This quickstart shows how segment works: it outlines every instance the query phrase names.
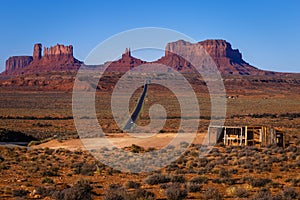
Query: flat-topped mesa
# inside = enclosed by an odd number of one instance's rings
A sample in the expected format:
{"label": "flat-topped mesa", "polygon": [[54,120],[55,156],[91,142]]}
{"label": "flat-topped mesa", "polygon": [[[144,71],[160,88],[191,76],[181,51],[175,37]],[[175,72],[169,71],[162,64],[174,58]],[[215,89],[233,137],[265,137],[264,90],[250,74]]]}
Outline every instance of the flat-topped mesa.
{"label": "flat-topped mesa", "polygon": [[6,61],[6,68],[5,72],[8,74],[9,74],[17,70],[23,69],[23,68],[27,66],[33,61],[33,57],[31,56],[11,56],[13,57],[9,57]]}
{"label": "flat-topped mesa", "polygon": [[[169,43],[168,43],[166,47],[165,56],[155,62],[158,62],[170,66],[178,70],[186,72],[190,71],[194,71],[191,65],[188,61],[183,58],[179,56],[182,53],[187,56],[189,60],[192,60],[194,65],[197,65],[197,60],[202,61],[197,58],[203,58],[208,55],[213,59],[214,63],[222,75],[274,75],[274,72],[260,70],[257,68],[252,66],[246,62],[242,58],[242,54],[236,49],[232,49],[232,45],[224,40],[207,40],[200,42],[196,43],[192,43],[181,40]],[[200,62],[198,67],[204,67]],[[176,53],[180,53],[178,56]]]}
{"label": "flat-topped mesa", "polygon": [[232,48],[231,44],[224,40],[206,40],[198,43],[198,44],[202,45],[206,51],[214,60],[218,60],[226,58],[231,60],[229,61],[237,64],[241,64],[246,63],[242,58],[242,54],[240,53],[238,49],[232,49]]}
{"label": "flat-topped mesa", "polygon": [[72,45],[66,46],[59,44],[58,44],[54,46],[49,48],[45,47],[44,50],[44,57],[48,57],[46,58],[53,56],[62,56],[73,57],[73,47]]}

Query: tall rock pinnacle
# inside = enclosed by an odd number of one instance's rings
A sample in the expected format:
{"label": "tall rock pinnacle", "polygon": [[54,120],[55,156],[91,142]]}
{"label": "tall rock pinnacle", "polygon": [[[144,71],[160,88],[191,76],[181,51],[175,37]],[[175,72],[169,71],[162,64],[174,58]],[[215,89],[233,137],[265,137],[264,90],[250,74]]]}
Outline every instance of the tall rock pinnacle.
{"label": "tall rock pinnacle", "polygon": [[42,44],[38,43],[39,44],[35,44],[34,47],[33,56],[33,60],[40,60],[42,57]]}

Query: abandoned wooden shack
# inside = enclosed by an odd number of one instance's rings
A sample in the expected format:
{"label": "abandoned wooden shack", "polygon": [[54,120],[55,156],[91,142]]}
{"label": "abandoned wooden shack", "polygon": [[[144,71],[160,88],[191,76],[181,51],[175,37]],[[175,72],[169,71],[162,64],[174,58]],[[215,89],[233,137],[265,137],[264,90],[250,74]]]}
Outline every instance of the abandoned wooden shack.
{"label": "abandoned wooden shack", "polygon": [[287,135],[283,132],[276,128],[272,128],[264,126],[211,126],[208,130],[208,144],[214,144],[222,142],[224,145],[237,146],[257,146],[261,147],[274,144],[281,147],[285,148],[289,144]]}

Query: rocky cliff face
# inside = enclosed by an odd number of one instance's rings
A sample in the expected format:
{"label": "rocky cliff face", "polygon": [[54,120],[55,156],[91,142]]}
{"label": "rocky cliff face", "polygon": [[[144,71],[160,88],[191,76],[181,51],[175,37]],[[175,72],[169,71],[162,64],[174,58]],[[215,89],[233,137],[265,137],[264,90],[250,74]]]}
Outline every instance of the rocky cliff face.
{"label": "rocky cliff face", "polygon": [[232,49],[231,44],[227,42],[224,40],[206,40],[202,42],[197,43],[201,45],[202,45],[208,54],[216,61],[223,61],[227,62],[228,59],[231,63],[241,64],[245,64],[246,62],[242,60],[242,55],[239,51],[238,49]]}
{"label": "rocky cliff face", "polygon": [[10,57],[6,62],[6,69],[4,73],[6,75],[17,75],[27,73],[35,73],[51,71],[77,70],[80,66],[82,62],[81,62],[74,58],[73,53],[73,45],[66,46],[59,44],[49,48],[44,47],[44,55],[42,55],[42,44],[35,44],[33,51],[33,56],[18,56]]}
{"label": "rocky cliff face", "polygon": [[27,66],[33,61],[33,57],[31,56],[13,56],[6,60],[6,73],[13,73],[15,71],[22,69]]}
{"label": "rocky cliff face", "polygon": [[58,44],[54,46],[49,48],[45,47],[44,50],[44,57],[49,58],[53,56],[58,56],[73,57],[73,47],[72,45],[66,46]]}
{"label": "rocky cliff face", "polygon": [[171,52],[184,52],[189,58],[194,60],[196,56],[200,57],[207,53],[211,57],[218,68],[221,74],[226,75],[273,75],[276,73],[267,71],[260,70],[252,66],[246,62],[242,58],[242,54],[236,49],[232,49],[231,44],[223,40],[207,40],[197,43],[193,44],[185,41],[180,40],[176,42],[168,43],[166,47],[165,56],[158,60],[157,62],[170,66],[176,69],[184,72],[193,71],[193,69],[190,63],[184,59],[177,55]]}

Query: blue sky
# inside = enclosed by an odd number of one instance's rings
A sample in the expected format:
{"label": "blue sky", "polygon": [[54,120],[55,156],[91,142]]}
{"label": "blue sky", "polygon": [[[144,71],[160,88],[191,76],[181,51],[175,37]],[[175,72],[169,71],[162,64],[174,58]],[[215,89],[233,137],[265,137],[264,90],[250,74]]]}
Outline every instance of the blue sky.
{"label": "blue sky", "polygon": [[299,1],[254,0],[250,1],[216,1],[212,0],[176,1],[118,1],[111,0],[107,1],[63,1],[59,0],[39,1],[35,0],[25,1],[6,0],[1,2],[0,11],[0,71],[4,70],[6,58],[13,55],[32,55],[33,43],[41,43],[45,46],[52,46],[58,43],[74,45],[74,55],[82,61],[92,49],[98,44],[109,37],[120,32],[139,27],[162,27],[177,30],[199,41],[207,39],[224,39],[231,43],[234,48],[238,48],[243,54],[244,60],[257,67],[269,70],[291,72],[300,72],[300,22]]}

